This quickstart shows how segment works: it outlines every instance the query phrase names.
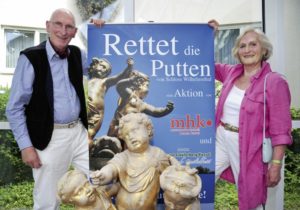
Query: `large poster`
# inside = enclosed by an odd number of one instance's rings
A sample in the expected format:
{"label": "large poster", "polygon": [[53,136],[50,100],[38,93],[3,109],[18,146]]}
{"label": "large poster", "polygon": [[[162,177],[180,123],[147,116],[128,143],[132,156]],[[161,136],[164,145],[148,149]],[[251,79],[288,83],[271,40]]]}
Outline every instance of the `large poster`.
{"label": "large poster", "polygon": [[[100,28],[89,24],[88,33],[88,62],[90,63],[88,97],[89,132],[93,143],[97,142],[98,148],[90,151],[90,165],[93,170],[100,168],[116,153],[124,149],[123,143],[111,137],[117,137],[115,128],[117,127],[119,118],[129,112],[136,112],[140,109],[150,117],[154,125],[154,136],[151,144],[161,148],[167,153],[173,156],[183,164],[188,164],[192,167],[197,168],[202,182],[202,188],[199,196],[202,209],[213,209],[214,195],[215,141],[215,124],[214,120],[215,100],[214,69],[214,37],[213,30],[206,24],[161,24],[149,23],[147,24],[107,24]],[[100,75],[98,69],[105,68],[112,71],[106,71],[107,75]],[[162,203],[162,196],[158,197],[158,203]],[[136,79],[130,78],[134,73]]]}

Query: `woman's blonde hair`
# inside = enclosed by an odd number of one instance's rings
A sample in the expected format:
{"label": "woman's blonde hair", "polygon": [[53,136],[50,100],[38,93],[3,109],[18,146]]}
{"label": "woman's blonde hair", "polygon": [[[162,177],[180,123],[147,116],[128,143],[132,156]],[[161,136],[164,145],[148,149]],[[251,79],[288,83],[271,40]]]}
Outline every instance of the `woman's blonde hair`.
{"label": "woman's blonde hair", "polygon": [[271,56],[273,52],[273,47],[271,43],[268,38],[261,30],[253,28],[246,28],[237,38],[236,40],[233,48],[232,51],[233,56],[241,63],[240,58],[238,54],[239,46],[241,40],[247,33],[252,32],[256,33],[258,38],[258,40],[261,45],[263,50],[265,50],[265,52],[263,56],[262,55],[262,60],[264,61],[268,60]]}

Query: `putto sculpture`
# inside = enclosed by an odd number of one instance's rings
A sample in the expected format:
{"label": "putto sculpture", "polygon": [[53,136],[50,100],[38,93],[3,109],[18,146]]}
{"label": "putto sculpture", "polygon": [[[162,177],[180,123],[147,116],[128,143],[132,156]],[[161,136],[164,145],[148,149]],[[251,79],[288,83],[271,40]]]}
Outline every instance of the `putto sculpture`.
{"label": "putto sculpture", "polygon": [[149,77],[145,74],[137,70],[133,70],[130,74],[129,77],[121,80],[117,83],[116,88],[119,95],[118,106],[115,112],[114,117],[110,124],[110,127],[107,134],[110,136],[117,136],[117,131],[119,123],[119,120],[121,117],[130,113],[144,113],[150,116],[155,117],[162,117],[167,115],[172,112],[174,108],[174,104],[168,100],[166,107],[157,107],[151,104],[149,104],[144,101],[148,94],[150,82]]}
{"label": "putto sculpture", "polygon": [[101,127],[104,115],[104,98],[106,93],[109,88],[115,85],[122,79],[127,78],[132,70],[134,62],[130,57],[127,61],[127,66],[124,71],[119,74],[113,76],[109,76],[112,70],[112,66],[109,61],[103,58],[93,57],[92,61],[88,70],[89,74],[88,91],[88,126],[89,126],[88,130],[90,142],[92,142],[94,137],[100,128]]}
{"label": "putto sculpture", "polygon": [[126,209],[147,210],[156,209],[156,200],[160,189],[159,180],[160,174],[169,166],[173,164],[179,165],[179,163],[176,159],[169,155],[159,148],[150,145],[150,141],[153,135],[153,126],[151,121],[145,114],[139,113],[130,113],[121,118],[119,122],[119,127],[118,131],[119,137],[125,141],[127,149],[122,152],[117,154],[101,169],[91,173],[90,176],[93,184],[98,185],[105,185],[110,183],[115,180],[120,181],[120,188],[116,196],[116,207],[120,210]]}
{"label": "putto sculpture", "polygon": [[115,195],[118,190],[119,184],[114,184],[103,186],[96,187],[90,184],[88,180],[86,175],[82,172],[77,170],[70,170],[59,180],[58,185],[58,190],[57,195],[61,202],[67,204],[74,204],[76,210],[116,210],[116,209],[112,202],[111,197]]}
{"label": "putto sculpture", "polygon": [[166,168],[160,177],[160,186],[164,192],[163,194],[165,206],[165,210],[200,210],[200,202],[198,197],[200,193],[202,185],[201,179],[197,173],[197,169],[191,168],[187,165],[188,166],[177,166],[173,165]]}

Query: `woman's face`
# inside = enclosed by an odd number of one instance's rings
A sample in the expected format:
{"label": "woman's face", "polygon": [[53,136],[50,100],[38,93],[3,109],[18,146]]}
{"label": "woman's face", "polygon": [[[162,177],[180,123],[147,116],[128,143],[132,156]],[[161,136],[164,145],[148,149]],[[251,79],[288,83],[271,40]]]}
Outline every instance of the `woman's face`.
{"label": "woman's face", "polygon": [[239,46],[238,55],[242,64],[246,66],[259,67],[260,67],[263,55],[265,52],[265,50],[263,50],[261,45],[258,39],[258,35],[254,32],[249,32],[245,34],[240,41]]}

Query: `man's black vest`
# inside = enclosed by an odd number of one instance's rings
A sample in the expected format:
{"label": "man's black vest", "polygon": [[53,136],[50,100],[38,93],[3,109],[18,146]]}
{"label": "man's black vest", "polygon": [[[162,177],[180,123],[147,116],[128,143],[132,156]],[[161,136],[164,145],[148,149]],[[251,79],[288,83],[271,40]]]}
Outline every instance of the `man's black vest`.
{"label": "man's black vest", "polygon": [[[31,141],[34,147],[40,150],[45,149],[51,140],[54,124],[53,84],[52,77],[46,51],[46,41],[37,46],[29,48],[20,53],[23,54],[28,58],[33,67],[35,75],[33,83],[33,92],[29,104],[25,106],[25,111],[27,127]],[[88,127],[87,119],[86,106],[83,85],[83,76],[82,67],[81,52],[79,48],[75,46],[69,46],[70,52],[68,56],[68,68],[69,78],[80,100],[81,109],[79,117],[86,128]]]}

